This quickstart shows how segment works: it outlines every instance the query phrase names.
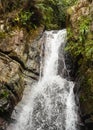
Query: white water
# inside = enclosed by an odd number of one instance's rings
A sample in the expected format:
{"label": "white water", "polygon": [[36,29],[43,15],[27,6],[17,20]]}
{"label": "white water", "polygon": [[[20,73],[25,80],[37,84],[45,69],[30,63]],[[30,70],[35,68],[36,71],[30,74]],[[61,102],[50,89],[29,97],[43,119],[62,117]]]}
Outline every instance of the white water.
{"label": "white water", "polygon": [[[59,31],[46,31],[45,34],[45,40],[46,40],[44,44],[45,46],[44,55],[44,59],[43,57],[41,58],[45,60],[42,60],[41,67],[43,72],[42,73],[43,76],[40,79],[37,84],[32,87],[33,88],[29,90],[26,97],[21,101],[25,102],[22,107],[23,107],[18,117],[17,118],[17,123],[8,129],[15,130],[77,130],[77,121],[78,123],[77,113],[76,109],[77,109],[74,98],[73,87],[74,87],[74,83],[66,80],[66,79],[63,78],[63,75],[60,76],[58,73],[58,69],[59,51],[60,47],[64,47],[66,40],[66,30],[61,30]],[[64,61],[64,55],[62,55],[63,63]],[[63,71],[65,67],[66,68],[65,64],[64,62],[64,66]]]}

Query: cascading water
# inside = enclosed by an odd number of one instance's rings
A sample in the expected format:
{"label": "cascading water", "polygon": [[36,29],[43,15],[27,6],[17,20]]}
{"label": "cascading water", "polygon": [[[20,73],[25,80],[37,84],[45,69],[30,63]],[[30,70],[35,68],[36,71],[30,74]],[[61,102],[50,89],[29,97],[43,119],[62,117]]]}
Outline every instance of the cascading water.
{"label": "cascading water", "polygon": [[64,78],[64,69],[66,69],[63,52],[62,51],[62,56],[64,67],[62,68],[63,70],[61,76],[60,76],[58,72],[58,68],[59,64],[58,65],[59,55],[59,51],[60,47],[64,47],[66,40],[66,30],[61,30],[59,31],[46,31],[45,34],[45,41],[44,45],[45,45],[44,53],[44,57],[41,58],[43,59],[42,62],[44,63],[41,63],[42,77],[40,77],[40,79],[37,84],[32,87],[31,91],[28,92],[28,96],[25,102],[18,118],[17,117],[17,122],[13,127],[11,130],[77,130],[77,124],[78,120],[77,113],[77,109],[74,98],[75,98],[74,95],[73,91],[74,83],[65,79]]}

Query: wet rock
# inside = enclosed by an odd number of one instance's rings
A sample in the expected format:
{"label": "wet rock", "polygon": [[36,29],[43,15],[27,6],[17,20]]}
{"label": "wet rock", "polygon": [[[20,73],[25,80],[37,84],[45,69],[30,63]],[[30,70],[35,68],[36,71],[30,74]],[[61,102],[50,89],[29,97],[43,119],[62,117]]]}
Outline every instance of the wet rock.
{"label": "wet rock", "polygon": [[[0,77],[0,81],[7,82],[17,74],[18,70],[19,70],[19,66],[21,66],[16,62],[14,61],[10,58],[4,54],[0,53],[0,73],[1,73]],[[18,76],[16,76],[16,77],[17,77]]]}
{"label": "wet rock", "polygon": [[10,115],[12,111],[12,110],[17,103],[21,98],[22,96],[22,92],[24,87],[23,83],[24,84],[24,82],[22,80],[20,69],[20,64],[10,58],[4,54],[0,53],[0,115],[2,116],[6,116],[2,114],[4,114],[4,111],[7,115],[6,117],[3,118],[7,118],[7,116]]}
{"label": "wet rock", "polygon": [[8,33],[4,39],[3,38],[0,44],[0,51],[7,54],[11,57],[17,57],[24,62],[25,62],[27,58],[27,54],[25,52],[25,47],[26,49],[25,44],[25,40],[26,42],[25,37],[24,31],[19,29],[16,29],[13,31],[9,34]]}
{"label": "wet rock", "polygon": [[5,130],[7,126],[7,124],[3,118],[0,118],[0,130]]}
{"label": "wet rock", "polygon": [[[0,34],[0,118],[1,116],[4,121],[9,121],[11,114],[15,106],[21,99],[23,95],[23,91],[26,86],[28,79],[33,83],[34,81],[38,80],[39,75],[40,63],[40,54],[41,44],[42,43],[38,42],[43,32],[43,27],[40,27],[35,30],[31,30],[31,32],[27,32],[27,30],[17,27],[11,29],[6,32],[5,27],[2,27],[2,25],[6,25],[5,24],[3,20],[0,24],[1,29],[0,32],[1,36]],[[0,125],[0,130],[4,127],[5,127],[5,124],[3,122],[1,126]]]}

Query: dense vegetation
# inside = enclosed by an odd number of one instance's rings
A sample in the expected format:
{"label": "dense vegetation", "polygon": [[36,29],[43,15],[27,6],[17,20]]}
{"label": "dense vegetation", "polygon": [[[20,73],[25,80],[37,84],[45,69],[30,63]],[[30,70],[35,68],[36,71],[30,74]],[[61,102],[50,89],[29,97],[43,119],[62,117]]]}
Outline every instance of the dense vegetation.
{"label": "dense vegetation", "polygon": [[[74,58],[81,56],[83,61],[84,59],[86,62],[90,62],[88,61],[92,62],[92,60],[93,56],[92,58],[93,49],[92,44],[93,42],[91,38],[92,38],[92,34],[89,28],[90,26],[91,21],[92,23],[92,18],[90,16],[84,17],[81,16],[78,22],[79,23],[78,28],[78,35],[76,35],[74,39],[73,35],[74,36],[73,32],[74,33],[72,29],[70,28],[72,27],[68,27],[67,32],[68,30],[68,41],[70,41],[66,49],[67,50],[74,56]],[[79,61],[79,63],[80,65],[82,61]],[[87,38],[90,37],[90,40]]]}
{"label": "dense vegetation", "polygon": [[12,10],[16,10],[15,12],[15,16],[14,14],[8,15],[8,21],[10,21],[13,26],[17,25],[22,27],[26,27],[27,29],[32,28],[36,28],[36,27],[41,25],[42,23],[46,28],[47,29],[59,29],[66,26],[66,11],[69,6],[73,5],[76,1],[77,0],[71,0],[73,1],[67,0],[38,0],[40,1],[32,0],[26,0],[24,3],[22,0],[20,1],[15,1],[17,0],[11,1],[1,0],[1,4],[0,4],[2,8],[1,7],[1,12],[5,13],[12,12]]}
{"label": "dense vegetation", "polygon": [[84,2],[83,0],[81,3],[77,3],[74,7],[74,9],[70,8],[68,10],[68,17],[69,15],[68,21],[68,25],[67,30],[68,34],[68,44],[66,48],[66,50],[70,53],[72,57],[73,65],[75,65],[75,72],[74,78],[79,82],[80,88],[79,92],[80,106],[83,113],[84,114],[89,114],[91,118],[93,111],[93,22],[92,24],[93,18],[93,4],[91,4],[92,1],[87,0]]}
{"label": "dense vegetation", "polygon": [[37,4],[37,8],[38,6],[39,10],[40,8],[43,16],[43,23],[46,27],[47,28],[61,28],[66,26],[66,9],[75,2],[76,2],[76,0],[72,0],[71,2],[68,0],[46,0],[48,1],[39,2],[41,3]]}

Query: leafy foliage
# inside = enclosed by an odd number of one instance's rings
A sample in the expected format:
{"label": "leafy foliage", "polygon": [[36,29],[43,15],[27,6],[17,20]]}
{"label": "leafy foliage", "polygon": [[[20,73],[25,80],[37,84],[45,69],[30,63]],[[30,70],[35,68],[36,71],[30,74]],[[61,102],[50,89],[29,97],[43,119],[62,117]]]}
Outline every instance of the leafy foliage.
{"label": "leafy foliage", "polygon": [[[75,67],[75,76],[74,76],[78,81],[80,86],[79,97],[81,106],[84,110],[85,113],[92,113],[93,111],[93,29],[91,27],[93,19],[93,10],[92,12],[90,11],[93,8],[90,3],[85,6],[80,7],[78,2],[78,4],[75,7],[74,5],[75,12],[73,12],[73,8],[70,8],[69,12],[68,10],[69,18],[69,23],[72,23],[70,24],[69,24],[67,29],[68,43],[66,49],[71,55],[73,57],[71,57]],[[86,14],[82,13],[81,9],[84,9],[86,13],[86,10],[87,10],[87,12]],[[84,107],[85,106],[86,106],[87,103],[87,106],[85,110]],[[78,12],[76,12],[77,10],[78,7]],[[80,2],[80,4],[84,1]],[[86,9],[90,9],[90,10],[88,10]]]}
{"label": "leafy foliage", "polygon": [[48,28],[50,28],[51,24],[53,20],[53,11],[52,7],[48,6],[47,7],[45,3],[40,3],[37,5],[37,9],[38,7],[39,9],[42,13],[42,17],[43,15],[42,19],[42,23]]}
{"label": "leafy foliage", "polygon": [[3,84],[0,86],[1,91],[0,92],[0,98],[3,98],[8,99],[9,95],[9,91],[7,90]]}
{"label": "leafy foliage", "polygon": [[78,57],[80,54],[86,61],[91,60],[93,52],[93,40],[85,40],[88,39],[88,35],[91,34],[90,29],[89,31],[89,27],[91,20],[91,18],[90,17],[84,18],[86,17],[81,17],[80,22],[79,20],[78,33],[76,39],[75,38],[73,30],[72,31],[70,27],[69,26],[67,30],[68,34],[68,39],[69,43],[65,50],[70,52],[74,58]]}
{"label": "leafy foliage", "polygon": [[[40,26],[42,23],[46,28],[47,29],[59,29],[66,26],[65,23],[66,25],[66,9],[76,1],[78,0],[70,0],[72,1],[68,0],[41,0],[37,1],[33,0],[25,0],[27,1],[19,0],[21,1],[17,0],[1,0],[1,4],[2,4],[5,10],[4,11],[4,12],[8,11],[6,12],[12,12],[14,9],[17,13],[17,9],[18,9],[18,13],[20,10],[20,14],[19,12],[14,19],[14,17],[12,17],[13,25],[15,25],[17,24],[22,27],[31,28],[31,27],[36,28],[36,26]],[[11,15],[13,16],[14,14]]]}
{"label": "leafy foliage", "polygon": [[89,26],[90,20],[89,18],[85,18],[81,17],[80,22],[81,23],[79,29],[80,30],[79,33],[79,40],[81,43],[85,43],[86,38],[89,30]]}
{"label": "leafy foliage", "polygon": [[26,23],[31,21],[30,20],[30,19],[33,14],[33,12],[21,12],[19,16],[20,20],[20,22],[24,25],[28,24]]}
{"label": "leafy foliage", "polygon": [[8,98],[9,94],[7,91],[2,91],[1,95],[0,96],[2,96],[2,98]]}
{"label": "leafy foliage", "polygon": [[24,27],[27,27],[29,25],[27,24],[32,25],[31,20],[31,18],[34,13],[35,12],[24,11],[22,11],[15,17],[14,22]]}
{"label": "leafy foliage", "polygon": [[45,24],[46,28],[54,27],[54,26],[58,28],[63,27],[65,27],[66,21],[66,10],[68,7],[69,6],[73,4],[71,3],[73,3],[77,0],[72,0],[71,2],[68,0],[47,0],[47,1],[45,0],[44,1],[37,4],[37,8],[38,8],[42,11],[43,19],[43,23]]}

